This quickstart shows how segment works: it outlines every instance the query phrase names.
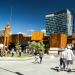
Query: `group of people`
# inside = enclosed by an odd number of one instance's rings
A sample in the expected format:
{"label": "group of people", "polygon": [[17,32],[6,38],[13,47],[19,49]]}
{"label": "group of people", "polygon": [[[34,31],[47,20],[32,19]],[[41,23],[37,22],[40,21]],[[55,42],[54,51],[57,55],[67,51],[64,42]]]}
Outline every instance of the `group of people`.
{"label": "group of people", "polygon": [[[13,57],[15,53],[16,52],[14,48],[12,48],[11,51],[11,56]],[[22,54],[22,50],[21,48],[18,50],[19,58]]]}
{"label": "group of people", "polygon": [[71,71],[73,63],[73,61],[75,57],[74,53],[73,53],[71,45],[67,45],[67,47],[63,49],[64,48],[61,49],[59,53],[60,53],[60,69],[63,69],[68,71],[69,73]]}
{"label": "group of people", "polygon": [[34,53],[35,59],[35,63],[42,63],[43,54],[42,50],[38,51],[35,51]]}

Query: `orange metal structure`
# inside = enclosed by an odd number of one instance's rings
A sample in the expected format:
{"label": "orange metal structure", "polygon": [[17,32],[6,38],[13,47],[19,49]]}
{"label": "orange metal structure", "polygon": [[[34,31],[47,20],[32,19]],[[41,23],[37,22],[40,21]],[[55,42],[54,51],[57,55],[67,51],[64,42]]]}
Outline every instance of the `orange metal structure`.
{"label": "orange metal structure", "polygon": [[44,33],[42,32],[32,32],[32,35],[31,40],[37,41],[42,40],[43,40]]}
{"label": "orange metal structure", "polygon": [[65,34],[51,34],[50,37],[50,47],[58,47],[62,48],[66,47],[67,41],[67,35]]}
{"label": "orange metal structure", "polygon": [[10,25],[8,23],[5,28],[4,35],[4,46],[7,46],[7,48],[9,44],[10,32]]}

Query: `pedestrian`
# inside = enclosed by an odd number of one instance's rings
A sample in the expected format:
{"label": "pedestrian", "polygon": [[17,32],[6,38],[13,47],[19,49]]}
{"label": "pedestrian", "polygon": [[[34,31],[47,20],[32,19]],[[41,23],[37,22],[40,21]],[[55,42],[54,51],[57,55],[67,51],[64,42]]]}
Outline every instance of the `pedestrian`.
{"label": "pedestrian", "polygon": [[39,63],[39,53],[36,49],[34,53],[35,58],[35,62],[33,63]]}
{"label": "pedestrian", "polygon": [[0,58],[1,56],[1,48],[0,50]]}
{"label": "pedestrian", "polygon": [[28,48],[26,48],[25,52],[28,54]]}
{"label": "pedestrian", "polygon": [[13,58],[14,54],[15,51],[13,47],[11,51],[11,52]]}
{"label": "pedestrian", "polygon": [[19,58],[22,54],[22,49],[20,47],[19,52]]}
{"label": "pedestrian", "polygon": [[29,53],[31,56],[32,52],[32,48],[29,49]]}
{"label": "pedestrian", "polygon": [[8,48],[5,48],[5,54],[7,57],[8,52]]}
{"label": "pedestrian", "polygon": [[60,70],[62,69],[65,70],[66,68],[66,52],[64,48],[62,48],[60,52],[60,68],[59,66]]}
{"label": "pedestrian", "polygon": [[71,51],[71,46],[68,45],[67,48],[66,53],[67,65],[67,71],[70,72],[73,64],[73,59],[75,56],[73,53],[72,49]]}
{"label": "pedestrian", "polygon": [[42,59],[44,54],[42,50],[40,50],[39,54],[40,62],[38,63],[42,63]]}

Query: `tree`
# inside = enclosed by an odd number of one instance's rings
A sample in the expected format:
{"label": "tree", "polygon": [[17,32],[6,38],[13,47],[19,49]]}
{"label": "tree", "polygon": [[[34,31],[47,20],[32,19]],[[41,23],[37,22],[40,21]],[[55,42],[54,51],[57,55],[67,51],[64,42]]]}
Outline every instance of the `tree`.
{"label": "tree", "polygon": [[38,41],[40,42],[31,41],[33,42],[28,42],[29,46],[28,44],[28,47],[39,51],[42,50],[44,51],[45,50],[44,46],[45,46],[43,42],[44,41]]}
{"label": "tree", "polygon": [[39,47],[38,45],[39,49],[40,50],[44,51],[46,49],[44,48],[45,46],[43,42],[44,41],[40,41],[38,42],[39,44],[38,43]]}
{"label": "tree", "polygon": [[20,48],[20,44],[21,43],[17,42],[15,48],[16,46],[16,50],[19,50]]}

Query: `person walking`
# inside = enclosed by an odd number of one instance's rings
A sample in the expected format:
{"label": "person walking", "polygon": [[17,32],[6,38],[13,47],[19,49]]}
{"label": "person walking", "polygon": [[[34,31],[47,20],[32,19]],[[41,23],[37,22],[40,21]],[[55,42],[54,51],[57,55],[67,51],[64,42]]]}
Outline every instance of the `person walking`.
{"label": "person walking", "polygon": [[13,58],[14,54],[15,51],[13,47],[11,51],[11,52]]}
{"label": "person walking", "polygon": [[43,53],[41,49],[39,53],[40,62],[38,63],[42,63]]}
{"label": "person walking", "polygon": [[0,50],[0,58],[1,56],[1,48]]}
{"label": "person walking", "polygon": [[60,65],[59,69],[61,70],[61,69],[65,70],[66,68],[66,52],[64,48],[62,48],[60,52]]}
{"label": "person walking", "polygon": [[67,65],[67,71],[70,72],[73,64],[73,59],[75,56],[73,53],[72,49],[71,51],[71,46],[68,45],[67,48],[66,53]]}
{"label": "person walking", "polygon": [[35,59],[34,63],[39,63],[39,52],[36,50],[34,53]]}
{"label": "person walking", "polygon": [[22,54],[22,49],[20,47],[19,52],[19,58]]}

